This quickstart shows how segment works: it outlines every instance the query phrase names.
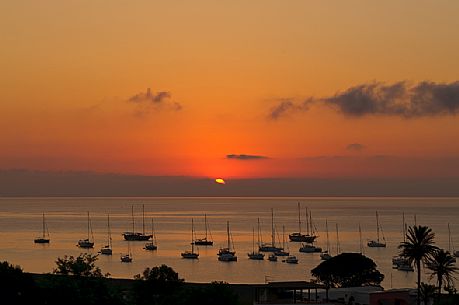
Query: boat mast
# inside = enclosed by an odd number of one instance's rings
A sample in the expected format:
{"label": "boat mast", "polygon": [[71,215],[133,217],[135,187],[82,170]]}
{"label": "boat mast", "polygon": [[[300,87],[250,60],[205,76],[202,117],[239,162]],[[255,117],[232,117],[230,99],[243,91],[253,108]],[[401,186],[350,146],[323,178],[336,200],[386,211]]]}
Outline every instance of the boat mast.
{"label": "boat mast", "polygon": [[89,242],[89,237],[90,225],[89,210],[87,213],[87,238]]}
{"label": "boat mast", "polygon": [[190,220],[192,220],[191,223],[192,221],[191,236],[191,241],[192,249],[192,253],[194,253],[194,243],[193,239],[194,233],[194,227],[193,218]]}
{"label": "boat mast", "polygon": [[142,234],[145,235],[145,213],[144,204],[142,204],[142,221],[143,227]]}
{"label": "boat mast", "polygon": [[283,225],[282,228],[283,239],[282,240],[282,248],[285,249],[285,225]]}
{"label": "boat mast", "polygon": [[131,210],[132,226],[132,233],[135,233],[134,216],[134,209],[132,204],[131,206]]}
{"label": "boat mast", "polygon": [[111,236],[110,223],[110,219],[109,214],[107,214],[108,230],[108,244],[111,249],[112,244],[111,246],[112,242]]}
{"label": "boat mast", "polygon": [[310,229],[311,235],[314,235],[314,231],[312,219],[312,213],[310,210],[309,215],[309,222],[311,230]]}
{"label": "boat mast", "polygon": [[336,223],[336,228],[337,244],[337,254],[338,256],[340,252],[340,248],[339,235],[338,223]]}
{"label": "boat mast", "polygon": [[206,213],[205,216],[205,239],[207,242],[207,224]]}
{"label": "boat mast", "polygon": [[360,222],[359,225],[359,231],[360,247],[360,253],[363,254],[363,249],[362,236],[362,232]]}
{"label": "boat mast", "polygon": [[271,208],[272,220],[272,245],[274,248],[275,244],[275,234],[274,223],[273,208]]}
{"label": "boat mast", "polygon": [[376,214],[377,228],[377,241],[379,244],[380,240],[380,234],[379,219],[378,213],[376,210]]}
{"label": "boat mast", "polygon": [[329,237],[328,222],[327,218],[326,221],[326,230],[327,246],[327,251],[328,253],[330,251],[329,247],[330,249]]}
{"label": "boat mast", "polygon": [[300,202],[298,202],[298,221],[299,231],[298,229],[299,235],[301,235],[301,222],[300,207]]}
{"label": "boat mast", "polygon": [[252,241],[252,253],[255,253],[254,248],[255,250],[254,244],[255,246],[254,237],[254,228],[253,226],[253,231],[252,238],[253,236]]}
{"label": "boat mast", "polygon": [[45,216],[43,212],[43,216],[42,227],[43,231],[42,234],[44,240],[45,237]]}
{"label": "boat mast", "polygon": [[309,232],[309,218],[308,213],[308,209],[306,206],[305,210],[306,222],[307,233],[308,237],[310,235]]}
{"label": "boat mast", "polygon": [[229,251],[230,249],[230,238],[229,225],[229,221],[227,221],[227,247]]}
{"label": "boat mast", "polygon": [[450,225],[448,222],[448,250],[451,254],[451,234]]}
{"label": "boat mast", "polygon": [[406,232],[405,228],[406,230],[405,221],[405,215],[403,211],[402,214],[402,223],[403,227],[402,225],[403,238],[403,242],[406,242]]}
{"label": "boat mast", "polygon": [[258,217],[257,222],[257,237],[258,247],[260,247],[260,220]]}

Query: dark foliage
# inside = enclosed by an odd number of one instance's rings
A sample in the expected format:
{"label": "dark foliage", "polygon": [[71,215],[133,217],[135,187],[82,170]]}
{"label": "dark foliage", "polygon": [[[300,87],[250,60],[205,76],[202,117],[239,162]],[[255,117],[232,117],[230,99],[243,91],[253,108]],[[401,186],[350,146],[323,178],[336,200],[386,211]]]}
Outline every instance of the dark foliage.
{"label": "dark foliage", "polygon": [[103,275],[100,268],[95,265],[96,260],[97,261],[98,257],[97,255],[93,255],[86,253],[84,253],[75,258],[74,256],[67,256],[67,255],[62,258],[59,257],[56,261],[57,268],[52,271],[56,274],[67,275],[72,275],[90,277],[103,277]]}
{"label": "dark foliage", "polygon": [[202,305],[212,305],[216,304],[221,305],[234,305],[238,304],[238,297],[227,283],[223,282],[212,282],[211,284],[199,287],[199,286],[184,287],[181,292],[177,305],[193,305],[197,304]]}
{"label": "dark foliage", "polygon": [[38,290],[30,274],[24,273],[22,269],[18,266],[14,266],[5,261],[0,264],[0,286],[1,304],[15,304],[19,305],[40,304],[37,299],[37,295]]}
{"label": "dark foliage", "polygon": [[321,263],[311,271],[312,275],[316,277],[317,281],[322,283],[327,287],[354,287],[366,285],[379,285],[384,278],[384,275],[379,272],[376,268],[377,267],[373,260],[359,253],[343,253],[341,254]]}

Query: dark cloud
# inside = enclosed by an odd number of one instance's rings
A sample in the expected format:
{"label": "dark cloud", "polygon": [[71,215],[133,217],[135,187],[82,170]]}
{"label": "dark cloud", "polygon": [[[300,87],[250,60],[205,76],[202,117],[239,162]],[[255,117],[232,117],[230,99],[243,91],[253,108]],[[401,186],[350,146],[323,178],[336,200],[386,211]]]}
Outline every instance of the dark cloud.
{"label": "dark cloud", "polygon": [[177,102],[171,101],[172,97],[171,93],[166,91],[152,92],[150,88],[147,88],[146,92],[141,92],[132,96],[127,100],[129,103],[137,105],[136,115],[141,116],[147,114],[152,111],[166,108],[174,111],[178,111],[183,108],[181,104]]}
{"label": "dark cloud", "polygon": [[365,147],[365,146],[359,143],[352,143],[347,145],[346,149],[350,151],[358,151],[358,152],[363,150]]}
{"label": "dark cloud", "polygon": [[225,156],[227,159],[244,160],[253,160],[266,159],[269,157],[259,155],[255,155],[239,154],[229,154]]}
{"label": "dark cloud", "polygon": [[456,115],[459,111],[459,81],[448,83],[439,83],[424,81],[416,84],[412,84],[403,81],[391,84],[387,84],[380,82],[355,86],[329,97],[325,97],[318,99],[314,99],[310,98],[305,101],[295,101],[289,100],[288,103],[284,101],[272,108],[268,116],[272,119],[277,119],[289,113],[307,111],[312,103],[329,105],[339,112],[347,116],[354,117],[361,117],[367,115],[375,115],[398,116],[408,118],[413,118],[431,116]]}

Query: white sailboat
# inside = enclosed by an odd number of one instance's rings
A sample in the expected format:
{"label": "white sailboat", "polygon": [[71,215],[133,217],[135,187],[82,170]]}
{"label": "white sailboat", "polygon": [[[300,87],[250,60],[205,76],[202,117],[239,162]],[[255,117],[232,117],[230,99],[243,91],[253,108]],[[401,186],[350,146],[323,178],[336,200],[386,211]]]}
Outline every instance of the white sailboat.
{"label": "white sailboat", "polygon": [[48,244],[50,242],[49,233],[47,229],[47,228],[45,220],[45,215],[43,212],[42,223],[42,236],[34,239],[34,243],[44,244]]}
{"label": "white sailboat", "polygon": [[368,247],[386,247],[386,244],[384,234],[383,235],[383,241],[380,240],[380,233],[381,227],[379,221],[379,216],[377,210],[376,212],[376,218],[377,224],[376,222],[377,228],[377,240],[371,240],[367,242]]}
{"label": "white sailboat", "polygon": [[[77,245],[78,247],[87,249],[95,247],[94,246],[94,238],[92,230],[91,221],[90,222],[89,210],[87,213],[87,238],[85,239],[81,239],[79,240]],[[90,239],[90,232],[91,234],[92,239]]]}
{"label": "white sailboat", "polygon": [[112,241],[110,225],[110,218],[108,213],[107,218],[107,227],[108,229],[107,234],[108,238],[107,243],[104,247],[100,249],[100,253],[103,255],[112,255]]}
{"label": "white sailboat", "polygon": [[157,242],[154,228],[153,217],[151,220],[152,237],[152,241],[144,245],[144,249],[147,250],[152,251],[157,250]]}
{"label": "white sailboat", "polygon": [[233,245],[233,249],[231,249],[231,240],[232,240],[230,232],[229,221],[227,221],[227,247],[225,248],[221,248],[218,253],[218,260],[226,262],[237,261],[237,256],[234,254],[236,253],[234,249],[234,242]]}
{"label": "white sailboat", "polygon": [[195,245],[193,240],[194,236],[194,225],[193,220],[192,218],[191,233],[191,251],[186,250],[186,251],[181,253],[182,258],[187,259],[198,259],[199,257],[199,253],[194,252],[194,245]]}

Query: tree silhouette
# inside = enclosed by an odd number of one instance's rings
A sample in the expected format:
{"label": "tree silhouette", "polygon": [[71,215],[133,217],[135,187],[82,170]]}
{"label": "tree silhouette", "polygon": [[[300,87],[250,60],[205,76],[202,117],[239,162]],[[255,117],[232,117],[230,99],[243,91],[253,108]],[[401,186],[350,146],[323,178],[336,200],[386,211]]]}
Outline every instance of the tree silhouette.
{"label": "tree silhouette", "polygon": [[[100,268],[95,265],[95,263],[99,256],[86,253],[85,254],[81,254],[77,257],[64,255],[63,259],[59,257],[56,261],[57,268],[52,272],[56,274],[67,275],[72,275],[90,277],[103,277],[103,275]],[[108,277],[108,274],[104,275]]]}
{"label": "tree silhouette", "polygon": [[412,227],[410,226],[406,235],[406,241],[402,242],[399,247],[401,251],[400,255],[408,259],[409,264],[414,265],[417,270],[417,304],[420,305],[421,299],[420,300],[421,278],[421,263],[427,264],[429,260],[432,256],[438,249],[438,247],[434,246],[434,241],[435,235],[429,227],[425,226],[416,226],[416,225]]}
{"label": "tree silhouette", "polygon": [[440,297],[443,282],[444,283],[448,283],[452,282],[455,273],[457,273],[458,269],[455,265],[455,261],[453,256],[449,252],[442,249],[440,249],[434,253],[431,258],[427,264],[427,268],[432,271],[431,278],[436,277],[438,286],[438,293]]}

